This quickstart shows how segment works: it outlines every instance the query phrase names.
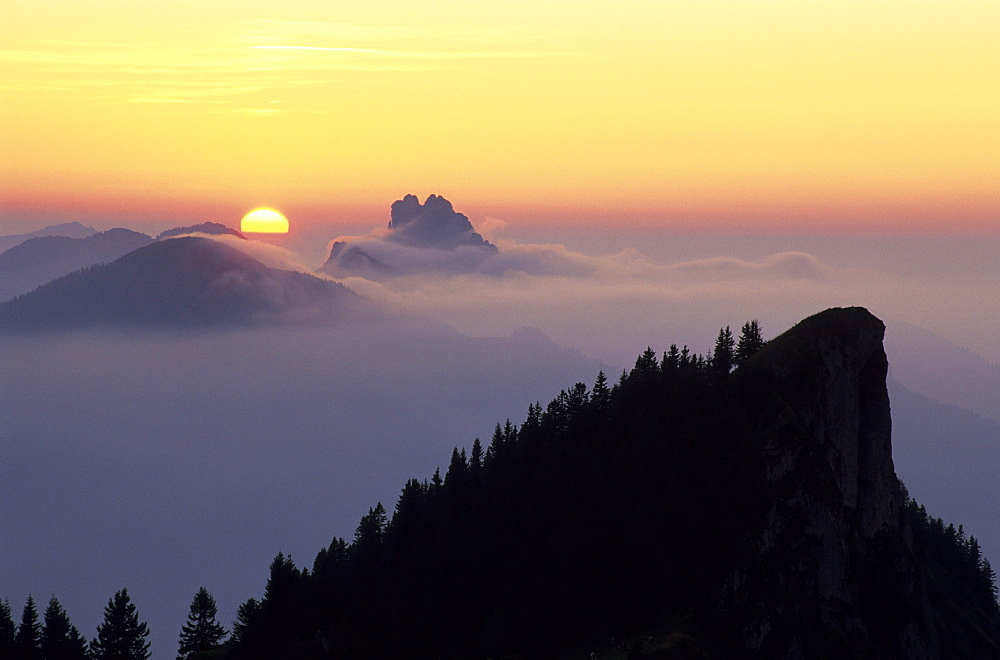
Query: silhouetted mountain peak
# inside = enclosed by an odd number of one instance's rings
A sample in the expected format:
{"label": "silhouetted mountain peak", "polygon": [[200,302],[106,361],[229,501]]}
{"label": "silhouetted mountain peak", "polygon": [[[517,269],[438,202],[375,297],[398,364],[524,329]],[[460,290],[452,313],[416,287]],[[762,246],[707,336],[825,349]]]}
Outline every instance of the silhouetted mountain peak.
{"label": "silhouetted mountain peak", "polygon": [[76,221],[48,226],[42,229],[22,234],[0,236],[0,253],[1,253],[32,238],[48,236],[58,236],[70,238],[85,238],[96,233],[94,228],[83,225]]}
{"label": "silhouetted mountain peak", "polygon": [[206,222],[195,225],[175,228],[167,230],[159,234],[155,239],[158,240],[189,234],[193,234],[197,233],[211,235],[232,235],[242,239],[247,239],[242,233],[219,223],[210,222]]}
{"label": "silhouetted mountain peak", "polygon": [[269,268],[240,250],[207,238],[186,236],[158,241],[134,251],[109,264],[88,268],[61,278],[0,306],[0,327],[34,329],[98,326],[207,326],[295,322],[325,322],[359,315],[372,308],[368,303],[341,285],[308,274]]}
{"label": "silhouetted mountain peak", "polygon": [[449,200],[437,195],[430,195],[422,205],[416,196],[409,194],[391,205],[391,219],[385,232],[363,238],[334,242],[322,271],[335,276],[358,276],[376,280],[403,275],[423,273],[450,273],[475,271],[499,252],[496,246],[483,239],[465,215],[456,212]]}
{"label": "silhouetted mountain peak", "polygon": [[393,203],[391,209],[391,219],[388,226],[389,232],[386,239],[414,247],[435,247],[445,249],[454,249],[462,245],[488,248],[495,251],[495,247],[476,233],[466,215],[455,212],[451,202],[438,195],[430,195],[422,206],[416,196],[409,194]]}
{"label": "silhouetted mountain peak", "polygon": [[603,637],[644,635],[629,657],[899,658],[994,657],[1000,648],[1000,618],[988,570],[963,534],[932,520],[906,496],[893,471],[882,322],[862,308],[831,309],[800,322],[730,373],[729,364],[674,350],[660,361],[650,348],[613,387],[600,377],[590,391],[580,382],[543,407],[532,403],[524,425],[497,424],[487,449],[478,440],[470,451],[454,449],[444,477],[406,483],[390,521],[381,503],[360,520],[353,544],[338,540],[318,553],[311,572],[300,572],[281,554],[272,565],[271,585],[286,574],[300,579],[295,606],[303,625],[295,627],[268,613],[251,623],[238,649],[253,658],[307,658],[337,643],[352,657],[559,657]]}
{"label": "silhouetted mountain peak", "polygon": [[28,292],[53,279],[91,265],[110,262],[131,251],[149,244],[152,240],[149,236],[123,228],[116,228],[102,232],[94,233],[83,238],[60,236],[42,236],[28,239],[0,254],[0,301]]}

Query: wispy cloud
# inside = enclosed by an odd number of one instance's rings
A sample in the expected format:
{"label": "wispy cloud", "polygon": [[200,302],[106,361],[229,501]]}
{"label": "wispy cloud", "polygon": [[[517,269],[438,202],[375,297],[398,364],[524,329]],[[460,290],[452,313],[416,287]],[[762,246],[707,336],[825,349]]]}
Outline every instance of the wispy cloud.
{"label": "wispy cloud", "polygon": [[252,48],[266,50],[313,51],[348,53],[388,58],[439,60],[466,59],[508,59],[555,57],[578,57],[583,55],[573,53],[561,52],[527,51],[440,51],[400,50],[348,47],[335,47],[296,45],[259,45]]}
{"label": "wispy cloud", "polygon": [[305,21],[258,19],[248,23],[245,36],[258,42],[269,40],[273,43],[289,41],[293,38],[322,39],[345,41],[394,43],[411,42],[459,43],[504,45],[550,41],[561,34],[556,29],[521,25],[515,30],[508,27],[478,25],[474,27],[458,25],[439,24],[418,26],[414,25],[369,24],[329,21]]}
{"label": "wispy cloud", "polygon": [[[247,99],[254,96],[253,105],[269,102],[282,90],[305,85],[330,84],[333,74],[407,74],[469,66],[483,60],[576,57],[586,55],[547,49],[553,33],[536,29],[514,30],[489,27],[379,25],[321,21],[254,20],[236,24],[229,32],[196,41],[121,41],[72,39],[68,40],[41,39],[0,50],[0,89],[5,91],[76,92],[76,104],[91,101],[119,103],[223,106],[228,103],[245,106]],[[270,116],[278,109],[267,107],[235,110]]]}

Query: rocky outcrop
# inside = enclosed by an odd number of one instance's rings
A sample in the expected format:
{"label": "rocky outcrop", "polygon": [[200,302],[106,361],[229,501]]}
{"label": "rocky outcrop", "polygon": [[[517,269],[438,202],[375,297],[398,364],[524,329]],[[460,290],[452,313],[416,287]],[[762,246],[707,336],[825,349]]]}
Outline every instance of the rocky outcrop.
{"label": "rocky outcrop", "polygon": [[423,205],[415,195],[407,195],[392,204],[390,222],[385,230],[367,237],[338,240],[333,243],[327,260],[319,270],[335,277],[361,277],[373,280],[384,280],[400,276],[431,273],[459,273],[474,272],[499,253],[499,249],[476,232],[468,217],[455,211],[451,203],[441,196],[430,195]]}
{"label": "rocky outcrop", "polygon": [[415,195],[407,195],[392,204],[387,239],[413,247],[432,247],[444,249],[454,249],[460,246],[481,247],[496,253],[496,248],[475,231],[467,217],[463,214],[455,212],[451,203],[441,196],[430,195],[422,206]]}
{"label": "rocky outcrop", "polygon": [[[768,500],[762,528],[752,541],[754,560],[731,574],[724,591],[723,609],[742,610],[744,649],[754,655],[772,658],[806,658],[833,653],[837,657],[874,657],[877,649],[893,648],[900,658],[938,657],[938,643],[929,620],[926,593],[914,567],[906,558],[902,492],[892,463],[890,406],[886,387],[887,361],[882,344],[884,324],[863,308],[831,309],[808,318],[774,340],[732,375],[732,384],[745,421],[760,444]],[[905,594],[916,609],[906,622],[895,622],[878,608],[887,590]]]}

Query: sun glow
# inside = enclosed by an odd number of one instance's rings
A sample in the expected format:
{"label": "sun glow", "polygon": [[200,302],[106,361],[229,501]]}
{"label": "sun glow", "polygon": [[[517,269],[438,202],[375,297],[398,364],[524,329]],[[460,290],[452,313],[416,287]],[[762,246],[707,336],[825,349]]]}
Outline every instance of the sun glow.
{"label": "sun glow", "polygon": [[281,213],[273,209],[267,208],[259,208],[251,211],[242,218],[241,225],[241,231],[247,233],[287,233],[289,230],[289,224],[287,218]]}

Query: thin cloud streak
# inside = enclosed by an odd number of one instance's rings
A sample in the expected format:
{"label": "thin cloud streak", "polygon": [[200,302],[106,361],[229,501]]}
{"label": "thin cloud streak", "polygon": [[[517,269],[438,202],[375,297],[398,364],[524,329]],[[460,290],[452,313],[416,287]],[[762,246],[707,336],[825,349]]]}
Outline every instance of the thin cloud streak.
{"label": "thin cloud streak", "polygon": [[265,50],[312,51],[329,52],[340,52],[396,58],[406,58],[440,60],[459,59],[507,59],[558,57],[592,57],[592,55],[576,53],[535,51],[502,51],[464,52],[400,50],[348,47],[332,47],[288,45],[259,45],[251,48]]}
{"label": "thin cloud streak", "polygon": [[538,26],[519,26],[516,32],[496,26],[477,25],[473,28],[454,25],[417,26],[413,25],[378,25],[329,21],[304,21],[261,19],[252,22],[248,39],[280,39],[288,37],[303,37],[350,40],[371,42],[440,41],[475,43],[504,44],[548,41],[561,35],[559,31]]}

